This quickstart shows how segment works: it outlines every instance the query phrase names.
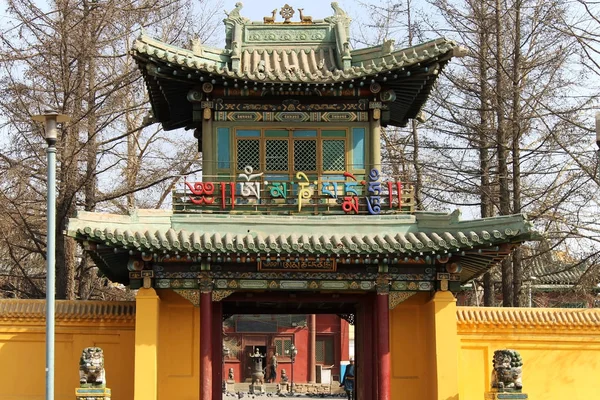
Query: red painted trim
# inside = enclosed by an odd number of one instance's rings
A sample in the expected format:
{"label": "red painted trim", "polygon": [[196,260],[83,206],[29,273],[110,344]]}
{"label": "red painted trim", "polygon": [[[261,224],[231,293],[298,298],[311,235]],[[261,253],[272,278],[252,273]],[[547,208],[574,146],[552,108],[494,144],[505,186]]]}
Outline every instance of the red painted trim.
{"label": "red painted trim", "polygon": [[391,365],[391,361],[389,337],[389,294],[377,294],[376,304],[378,323],[377,347],[378,359],[378,400],[390,400],[391,396],[390,389]]}
{"label": "red painted trim", "polygon": [[200,372],[201,376],[200,383],[200,400],[212,400],[212,382],[213,378],[212,369],[212,356],[211,352],[212,344],[212,304],[211,293],[201,293],[200,296],[200,357]]}

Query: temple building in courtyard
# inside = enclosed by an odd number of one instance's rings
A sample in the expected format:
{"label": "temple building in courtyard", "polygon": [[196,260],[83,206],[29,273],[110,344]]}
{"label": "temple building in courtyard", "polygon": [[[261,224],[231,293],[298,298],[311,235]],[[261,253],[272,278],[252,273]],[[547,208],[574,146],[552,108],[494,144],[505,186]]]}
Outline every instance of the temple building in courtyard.
{"label": "temple building in courtyard", "polygon": [[350,17],[333,1],[333,15],[319,21],[287,6],[258,22],[245,19],[240,2],[225,18],[226,40],[224,48],[212,48],[195,41],[189,48],[179,48],[143,35],[134,44],[132,54],[144,78],[155,120],[167,131],[183,128],[193,131],[202,155],[202,180],[183,179],[174,192],[172,210],[134,210],[128,215],[81,212],[69,221],[67,234],[81,242],[100,270],[112,280],[138,290],[136,304],[134,387],[136,400],[177,399],[219,400],[230,367],[236,383],[251,380],[251,353],[279,353],[277,383],[283,368],[296,384],[323,380],[323,370],[331,367],[330,378],[341,376],[340,364],[349,358],[347,345],[349,325],[355,326],[356,400],[433,398],[448,400],[458,393],[458,360],[455,294],[463,283],[485,272],[536,233],[523,214],[463,221],[458,213],[415,211],[413,187],[403,176],[394,176],[381,164],[381,128],[405,126],[411,119],[418,119],[437,78],[451,59],[465,54],[455,42],[443,38],[399,50],[391,39],[368,49],[351,49],[349,33]]}

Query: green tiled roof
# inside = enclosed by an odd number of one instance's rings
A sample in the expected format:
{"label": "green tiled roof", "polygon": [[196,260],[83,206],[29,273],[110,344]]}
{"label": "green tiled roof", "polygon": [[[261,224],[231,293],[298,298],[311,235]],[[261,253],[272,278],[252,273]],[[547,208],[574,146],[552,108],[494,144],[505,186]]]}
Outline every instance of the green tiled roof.
{"label": "green tiled roof", "polygon": [[532,226],[523,215],[517,215],[469,221],[460,221],[457,213],[419,213],[409,216],[299,217],[230,215],[196,215],[174,214],[170,211],[140,210],[131,215],[122,215],[79,212],[77,217],[69,220],[68,235],[79,240],[98,243],[107,251],[102,252],[109,258],[102,261],[108,269],[125,269],[129,254],[140,253],[215,255],[231,253],[240,253],[254,255],[279,254],[283,255],[324,254],[333,256],[380,255],[396,255],[400,257],[432,257],[459,254],[463,257],[463,269],[466,279],[480,273],[500,256],[498,245],[522,242],[536,236]]}
{"label": "green tiled roof", "polygon": [[[576,287],[595,287],[598,282],[598,278],[593,272],[589,262],[582,262],[576,258],[571,257],[564,252],[553,249],[551,245],[544,239],[536,247],[524,246],[521,247],[522,253],[522,266],[525,273],[523,279],[526,282],[530,282],[534,288],[553,290],[570,290]],[[494,282],[500,283],[502,279],[501,271],[494,271],[492,278]]]}
{"label": "green tiled roof", "polygon": [[282,89],[305,91],[307,97],[314,96],[319,97],[327,91],[355,90],[364,85],[367,90],[372,83],[393,91],[396,97],[389,100],[390,118],[384,123],[404,127],[410,118],[417,117],[441,71],[451,58],[463,56],[466,52],[453,41],[443,38],[403,49],[395,49],[393,39],[369,48],[354,50],[350,48],[349,29],[350,17],[333,2],[334,15],[321,20],[278,22],[269,23],[250,21],[240,15],[241,3],[225,18],[226,34],[225,49],[214,48],[195,41],[187,48],[170,45],[143,34],[133,44],[132,53],[146,81],[155,118],[168,130],[179,128],[197,128],[188,96],[194,97],[204,83],[237,91],[243,96],[262,96]]}
{"label": "green tiled roof", "polygon": [[[180,78],[185,79],[190,72],[200,72],[229,79],[235,79],[266,83],[316,83],[325,84],[345,82],[404,69],[423,63],[434,61],[447,60],[461,52],[456,42],[442,38],[416,46],[384,53],[381,46],[350,52],[354,55],[352,65],[346,69],[342,68],[335,62],[334,48],[320,49],[272,48],[245,50],[241,55],[242,62],[239,68],[230,67],[230,51],[204,47],[200,49],[185,49],[169,45],[142,34],[134,44],[133,53],[138,62],[155,61],[156,67],[149,65],[150,73],[158,74],[157,66],[163,63],[182,68]],[[430,72],[439,73],[439,64],[435,64]],[[392,80],[393,76],[387,79]]]}

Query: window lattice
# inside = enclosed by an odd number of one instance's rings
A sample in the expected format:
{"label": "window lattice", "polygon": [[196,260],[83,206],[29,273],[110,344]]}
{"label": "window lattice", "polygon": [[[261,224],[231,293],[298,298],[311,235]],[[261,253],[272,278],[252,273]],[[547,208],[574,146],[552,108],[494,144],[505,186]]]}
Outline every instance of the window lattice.
{"label": "window lattice", "polygon": [[315,356],[315,361],[320,364],[323,364],[325,361],[325,343],[322,341],[316,341]]}
{"label": "window lattice", "polygon": [[257,140],[237,140],[237,170],[243,170],[247,166],[251,166],[255,172],[260,170],[260,142]]}
{"label": "window lattice", "polygon": [[341,140],[323,140],[322,143],[323,171],[344,171],[346,163],[345,156],[345,142]]}
{"label": "window lattice", "polygon": [[266,140],[266,171],[288,171],[288,140]]}
{"label": "window lattice", "polygon": [[294,169],[297,171],[316,171],[317,167],[317,140],[295,140],[294,143]]}
{"label": "window lattice", "polygon": [[318,337],[316,341],[315,355],[315,359],[317,363],[330,365],[334,363],[334,352],[333,339],[330,337]]}
{"label": "window lattice", "polygon": [[292,342],[292,340],[290,339],[275,339],[275,349],[278,355],[282,356],[286,356],[289,357],[290,355],[290,350]]}

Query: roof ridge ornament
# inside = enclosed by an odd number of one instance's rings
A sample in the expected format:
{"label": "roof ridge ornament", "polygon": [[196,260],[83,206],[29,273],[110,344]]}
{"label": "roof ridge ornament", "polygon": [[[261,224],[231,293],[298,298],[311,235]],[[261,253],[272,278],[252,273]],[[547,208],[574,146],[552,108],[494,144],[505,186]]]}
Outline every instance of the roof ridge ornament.
{"label": "roof ridge ornament", "polygon": [[351,18],[344,10],[340,8],[337,2],[332,2],[331,6],[335,12],[333,16],[323,19],[327,22],[335,26],[337,43],[338,61],[342,67],[343,70],[350,68],[352,61],[351,48],[349,40],[350,34],[350,26]]}
{"label": "roof ridge ornament", "polygon": [[381,54],[383,55],[387,55],[391,54],[394,50],[395,40],[393,39],[385,39],[383,43],[381,49],[382,47]]}
{"label": "roof ridge ornament", "polygon": [[277,8],[272,11],[272,15],[271,17],[267,16],[263,17],[263,22],[266,24],[271,24],[275,22],[276,15],[277,11]]}
{"label": "roof ridge ornament", "polygon": [[241,16],[240,12],[243,7],[243,3],[241,2],[237,2],[234,9],[228,13],[226,11],[225,13],[227,16],[226,20],[231,20],[238,23],[242,24],[248,21],[249,21],[249,19]]}
{"label": "roof ridge ornament", "polygon": [[298,10],[300,18],[301,23],[305,23],[312,24],[313,22],[312,16],[307,16],[303,15],[303,8],[298,8]]}
{"label": "roof ridge ornament", "polygon": [[201,39],[198,37],[191,40],[191,46],[193,55],[194,55],[199,57],[203,55],[203,47]]}
{"label": "roof ridge ornament", "polygon": [[291,22],[290,20],[293,16],[295,13],[294,9],[286,3],[282,8],[280,12],[280,14],[284,19],[283,23],[286,24]]}

